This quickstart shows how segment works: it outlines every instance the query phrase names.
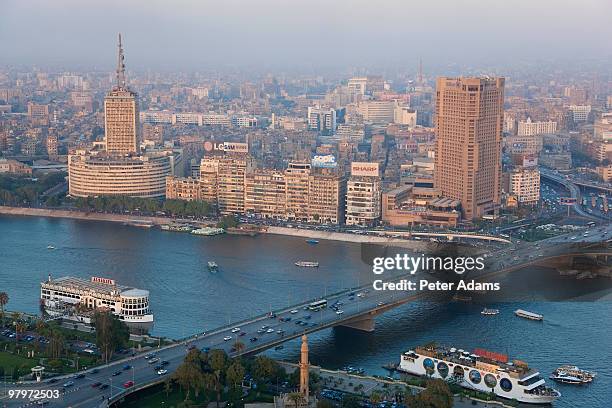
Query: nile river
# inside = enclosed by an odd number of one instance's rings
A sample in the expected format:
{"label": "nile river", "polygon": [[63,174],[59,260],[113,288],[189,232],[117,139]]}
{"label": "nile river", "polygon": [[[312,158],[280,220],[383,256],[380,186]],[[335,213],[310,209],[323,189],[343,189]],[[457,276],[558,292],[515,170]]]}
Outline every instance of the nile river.
{"label": "nile river", "polygon": [[[115,279],[118,283],[149,290],[155,319],[153,334],[176,338],[210,329],[343,288],[364,283],[372,279],[371,268],[360,260],[360,244],[324,241],[316,245],[307,244],[303,238],[262,235],[254,238],[237,236],[205,237],[124,226],[119,224],[30,217],[0,217],[0,291],[8,292],[10,299],[7,309],[37,313],[40,282],[49,276],[99,276]],[[382,364],[398,361],[401,352],[428,341],[434,341],[464,349],[482,347],[498,351],[528,362],[546,377],[557,366],[568,362],[599,373],[593,384],[583,387],[555,385],[564,396],[554,405],[560,407],[612,407],[612,302],[531,302],[487,304],[501,310],[499,315],[489,318],[480,316],[481,305],[462,303],[437,304],[427,303],[410,304],[393,310],[377,319],[375,333],[364,333],[342,328],[324,330],[311,337],[311,362],[329,368],[338,368],[347,365],[365,368],[370,374],[386,374]],[[519,307],[545,315],[543,324],[513,317],[512,311]],[[299,354],[298,343],[294,341],[286,344],[284,349],[269,354],[288,360],[298,360]],[[296,268],[293,263],[298,260],[318,260],[320,268]],[[205,263],[215,260],[222,269],[216,274],[208,273]],[[47,250],[48,245],[56,246],[56,250]]]}

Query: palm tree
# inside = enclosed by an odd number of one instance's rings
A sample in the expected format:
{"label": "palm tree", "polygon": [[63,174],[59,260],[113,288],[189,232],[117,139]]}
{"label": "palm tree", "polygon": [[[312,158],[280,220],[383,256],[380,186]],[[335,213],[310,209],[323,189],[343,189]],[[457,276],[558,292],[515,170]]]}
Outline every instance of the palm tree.
{"label": "palm tree", "polygon": [[15,326],[16,336],[16,342],[18,342],[21,334],[25,332],[27,330],[27,326],[24,322],[20,321],[17,321]]}
{"label": "palm tree", "polygon": [[9,297],[7,293],[5,292],[0,292],[0,312],[2,319],[2,327],[4,327],[4,320],[5,316],[4,311],[4,306],[8,303],[9,299]]}

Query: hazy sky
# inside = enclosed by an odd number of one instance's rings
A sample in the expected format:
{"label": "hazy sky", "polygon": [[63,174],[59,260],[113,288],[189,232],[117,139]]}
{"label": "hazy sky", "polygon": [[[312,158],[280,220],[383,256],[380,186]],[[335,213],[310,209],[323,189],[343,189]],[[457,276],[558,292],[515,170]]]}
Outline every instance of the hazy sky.
{"label": "hazy sky", "polygon": [[420,56],[428,64],[493,64],[505,61],[527,61],[534,58],[588,58],[609,59],[612,55],[612,0],[270,0],[229,0],[219,1],[197,0],[106,0],[1,0],[0,5],[0,65],[36,64],[69,67],[95,67],[111,70],[115,62],[117,32],[123,32],[127,69],[162,69],[185,70],[226,66],[294,67],[301,66],[394,66],[414,63]]}

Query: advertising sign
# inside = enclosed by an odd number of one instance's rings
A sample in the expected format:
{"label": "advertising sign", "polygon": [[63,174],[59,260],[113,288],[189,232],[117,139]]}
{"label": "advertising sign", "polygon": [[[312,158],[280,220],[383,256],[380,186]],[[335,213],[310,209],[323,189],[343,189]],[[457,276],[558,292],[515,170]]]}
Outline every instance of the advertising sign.
{"label": "advertising sign", "polygon": [[337,164],[336,159],[334,155],[329,154],[327,155],[314,155],[312,158],[311,163],[312,167],[321,168],[333,168],[337,167]]}
{"label": "advertising sign", "polygon": [[368,176],[379,177],[379,163],[365,162],[351,162],[351,176]]}
{"label": "advertising sign", "polygon": [[100,283],[110,285],[115,285],[115,281],[112,279],[105,278],[92,276],[91,278],[91,282],[94,283]]}
{"label": "advertising sign", "polygon": [[248,143],[232,142],[216,142],[206,141],[204,144],[204,148],[207,152],[216,151],[216,152],[221,151],[229,152],[248,153]]}

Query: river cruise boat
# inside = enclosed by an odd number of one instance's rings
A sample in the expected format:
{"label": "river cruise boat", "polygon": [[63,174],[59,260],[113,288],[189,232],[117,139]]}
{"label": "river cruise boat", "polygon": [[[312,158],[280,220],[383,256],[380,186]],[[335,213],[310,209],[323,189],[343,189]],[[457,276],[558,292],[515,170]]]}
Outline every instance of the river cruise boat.
{"label": "river cruise boat", "polygon": [[69,276],[52,279],[49,274],[48,280],[41,283],[41,299],[46,312],[49,316],[91,325],[93,313],[96,309],[104,309],[109,310],[121,320],[127,324],[131,331],[138,333],[144,333],[149,332],[153,325],[154,317],[149,308],[149,291],[116,284],[114,280],[105,278],[93,277],[89,280]]}
{"label": "river cruise boat", "polygon": [[319,267],[319,262],[307,261],[297,261],[299,262],[295,262],[295,265],[299,267]]}
{"label": "river cruise boat", "polygon": [[182,232],[190,232],[194,230],[194,227],[184,224],[165,224],[161,226],[161,229],[165,231]]}
{"label": "river cruise boat", "polygon": [[208,261],[207,265],[210,272],[215,273],[218,271],[218,267],[219,268],[217,263],[213,261]]}
{"label": "river cruise boat", "polygon": [[493,309],[485,308],[481,311],[481,315],[487,316],[491,316],[499,314],[499,310],[497,309]]}
{"label": "river cruise boat", "polygon": [[514,312],[516,316],[517,316],[531,320],[540,321],[544,320],[543,319],[543,315],[527,311],[520,309],[518,309]]}
{"label": "river cruise boat", "polygon": [[480,349],[476,349],[472,352],[461,349],[441,347],[435,344],[424,345],[401,354],[398,370],[414,375],[442,379],[465,388],[487,393],[491,392],[500,397],[525,403],[538,404],[550,404],[562,395],[556,390],[545,385],[545,381],[537,370],[530,369],[525,362],[517,360],[510,362],[507,355]]}
{"label": "river cruise boat", "polygon": [[207,227],[203,227],[203,228],[196,229],[192,231],[191,230],[191,234],[197,235],[210,236],[219,235],[225,233],[225,230],[222,228]]}
{"label": "river cruise boat", "polygon": [[568,384],[586,384],[592,382],[595,377],[596,377],[596,373],[580,369],[576,366],[568,365],[564,365],[559,367],[553,372],[549,378],[555,381]]}

